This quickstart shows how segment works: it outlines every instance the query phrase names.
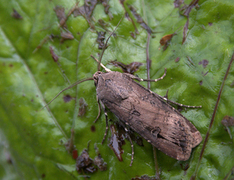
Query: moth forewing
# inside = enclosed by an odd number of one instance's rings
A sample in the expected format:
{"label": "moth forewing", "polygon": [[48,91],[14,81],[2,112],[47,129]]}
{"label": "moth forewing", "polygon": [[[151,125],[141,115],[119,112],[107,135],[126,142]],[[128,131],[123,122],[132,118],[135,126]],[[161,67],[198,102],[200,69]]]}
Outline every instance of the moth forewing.
{"label": "moth forewing", "polygon": [[116,72],[109,72],[107,73],[102,73],[96,74],[95,79],[96,90],[98,99],[112,112],[119,118],[119,120],[140,135],[154,146],[166,154],[178,160],[184,161],[190,158],[191,149],[199,144],[202,140],[200,132],[181,114],[174,108],[157,96],[156,94],[145,88],[138,83],[132,80],[128,74]]}

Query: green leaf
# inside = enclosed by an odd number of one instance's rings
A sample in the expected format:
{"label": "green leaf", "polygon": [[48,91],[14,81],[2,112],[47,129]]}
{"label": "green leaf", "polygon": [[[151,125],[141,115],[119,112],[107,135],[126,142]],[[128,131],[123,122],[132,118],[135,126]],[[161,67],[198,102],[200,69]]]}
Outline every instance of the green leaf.
{"label": "green leaf", "polygon": [[[123,162],[119,161],[112,150],[108,147],[110,131],[106,140],[101,144],[105,130],[105,118],[103,112],[97,123],[93,123],[98,113],[95,87],[93,82],[89,81],[79,84],[77,88],[69,89],[57,98],[49,105],[49,109],[39,110],[44,106],[60,91],[76,81],[85,78],[91,77],[97,70],[97,64],[89,55],[97,57],[101,52],[98,48],[96,31],[105,31],[98,22],[100,18],[108,24],[107,29],[112,32],[126,10],[134,21],[139,32],[134,40],[130,33],[135,31],[133,23],[126,18],[122,21],[116,31],[116,36],[111,37],[101,63],[113,70],[121,71],[120,69],[107,64],[112,60],[117,60],[126,64],[136,61],[146,63],[147,31],[138,23],[129,9],[128,4],[132,5],[144,20],[155,33],[155,38],[150,39],[149,53],[151,62],[151,79],[160,78],[167,67],[167,74],[164,79],[156,83],[151,83],[151,90],[160,95],[164,96],[169,89],[168,98],[179,103],[190,105],[202,105],[202,109],[186,109],[181,112],[202,133],[203,141],[199,146],[193,149],[190,159],[184,162],[176,160],[157,150],[157,160],[161,179],[189,179],[194,174],[203,144],[211,119],[220,88],[234,49],[234,22],[234,2],[230,0],[219,1],[207,0],[199,1],[199,7],[194,7],[189,16],[189,23],[186,41],[182,46],[183,28],[187,19],[178,8],[174,8],[173,0],[163,1],[126,1],[123,7],[118,0],[111,0],[109,12],[114,16],[111,21],[100,2],[94,9],[92,22],[96,30],[91,29],[88,22],[81,16],[75,17],[71,15],[66,22],[68,31],[74,36],[74,40],[67,40],[61,43],[59,39],[47,40],[35,53],[34,51],[43,40],[50,35],[60,35],[59,22],[53,9],[58,5],[64,7],[66,15],[75,4],[75,1],[31,1],[27,0],[17,1],[2,1],[0,8],[0,128],[0,179],[81,179],[83,174],[78,174],[75,168],[75,161],[67,151],[64,145],[70,137],[71,129],[74,125],[75,138],[74,143],[80,155],[90,140],[89,151],[91,159],[96,156],[94,144],[99,148],[99,152],[107,163],[107,171],[99,171],[89,175],[93,179],[129,179],[133,177],[145,175],[155,176],[155,166],[152,146],[144,140],[144,147],[140,147],[134,141],[134,149],[135,153],[133,167],[129,166],[131,159],[131,147],[128,140],[124,146]],[[233,84],[234,70],[233,65],[226,81],[216,115],[197,175],[197,179],[223,179],[231,170],[234,165],[233,141],[221,123],[222,118],[226,115],[234,116],[234,102]],[[159,42],[162,37],[176,32],[165,52]],[[80,98],[84,98],[88,106],[84,117],[78,116]],[[146,78],[146,66],[142,66],[136,73],[140,78]],[[59,58],[58,64],[54,62],[50,53],[50,45]],[[13,8],[21,15],[22,19],[12,17]],[[62,100],[64,95],[70,95],[73,99],[66,103]],[[208,60],[206,67],[201,64],[202,60]],[[234,135],[234,128],[230,126],[230,132]],[[109,113],[110,117],[117,120],[113,114]],[[186,171],[181,167],[190,166]],[[174,62],[178,56],[180,58],[179,62]],[[95,126],[95,131],[91,131],[91,126]],[[147,83],[141,83],[145,88]],[[80,1],[79,6],[84,4]],[[106,37],[111,33],[107,32]],[[191,1],[186,1],[187,5]]]}

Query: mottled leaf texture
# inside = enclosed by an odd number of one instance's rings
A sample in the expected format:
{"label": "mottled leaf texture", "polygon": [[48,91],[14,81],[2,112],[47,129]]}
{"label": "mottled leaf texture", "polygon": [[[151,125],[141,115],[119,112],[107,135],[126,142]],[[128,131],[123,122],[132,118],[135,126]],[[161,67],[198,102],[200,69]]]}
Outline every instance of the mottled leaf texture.
{"label": "mottled leaf texture", "polygon": [[[164,79],[156,83],[151,82],[151,91],[163,96],[168,92],[168,98],[173,101],[187,105],[197,106],[202,105],[199,109],[182,108],[181,114],[188,119],[201,134],[204,140],[208,129],[222,81],[234,50],[234,0],[217,1],[209,0],[200,0],[190,9],[188,26],[186,30],[186,39],[182,46],[184,28],[188,19],[184,14],[192,0],[181,1],[179,7],[175,9],[174,0],[161,1],[139,0],[82,1],[78,3],[78,7],[84,7],[81,15],[74,17],[73,11],[77,4],[75,0],[31,1],[27,0],[17,1],[1,1],[0,12],[0,137],[0,179],[85,179],[87,175],[92,179],[130,179],[146,175],[152,178],[155,174],[155,165],[152,145],[143,139],[144,146],[140,146],[134,141],[134,160],[131,168],[129,165],[131,161],[131,143],[126,139],[126,144],[122,145],[123,152],[122,157],[123,161],[119,161],[115,154],[108,145],[112,132],[108,132],[106,140],[101,144],[106,127],[104,112],[94,125],[98,112],[98,105],[96,99],[96,89],[93,81],[84,82],[62,94],[49,105],[49,109],[39,110],[60,91],[78,80],[92,77],[97,70],[97,64],[89,55],[99,58],[102,50],[98,49],[97,32],[105,32],[106,40],[124,14],[125,16],[114,34],[110,39],[101,62],[113,71],[122,71],[109,63],[115,60],[124,64],[135,62],[144,63],[134,74],[141,78],[146,78],[146,52],[148,29],[152,31],[149,46],[149,57],[151,61],[151,78],[155,79],[161,77],[167,67],[167,74]],[[232,172],[234,152],[233,141],[229,135],[234,135],[234,127],[230,125],[228,132],[221,122],[224,116],[234,117],[234,91],[233,87],[234,67],[232,66],[226,80],[209,138],[197,174],[197,179],[213,179],[234,178]],[[192,149],[190,158],[185,161],[179,161],[167,155],[160,151],[156,150],[159,173],[161,179],[190,179],[194,173],[200,154],[203,142]],[[74,141],[72,145],[80,156],[85,148],[92,160],[97,156],[94,145],[95,143],[103,160],[107,164],[107,170],[90,173],[77,172],[75,156],[67,151],[65,146],[70,138]],[[164,52],[159,39],[176,32]],[[63,20],[66,25],[62,26],[54,10],[57,7],[64,8]],[[87,105],[84,115],[79,116],[79,98],[84,98]],[[114,121],[118,121],[117,117],[107,109],[108,117]],[[71,138],[71,129],[74,129],[74,137]],[[68,34],[71,38],[64,38],[64,34]],[[63,97],[70,97],[68,102]],[[146,83],[142,82],[142,86],[146,87]],[[49,53],[52,46],[53,54]],[[179,56],[179,61],[175,61]]]}

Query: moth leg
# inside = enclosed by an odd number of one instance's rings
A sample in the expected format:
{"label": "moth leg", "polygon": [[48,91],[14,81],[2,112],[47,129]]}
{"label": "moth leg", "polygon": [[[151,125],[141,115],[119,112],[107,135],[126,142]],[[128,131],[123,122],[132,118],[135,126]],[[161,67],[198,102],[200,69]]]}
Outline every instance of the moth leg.
{"label": "moth leg", "polygon": [[177,105],[181,107],[194,108],[200,108],[203,106],[194,106],[184,105],[170,100],[164,97],[157,94],[158,97],[170,103]]}
{"label": "moth leg", "polygon": [[99,101],[101,106],[104,111],[106,122],[106,128],[102,142],[103,145],[103,143],[106,138],[108,131],[109,128],[108,123],[108,117],[105,106],[104,105],[101,101]]}
{"label": "moth leg", "polygon": [[97,96],[96,95],[96,99],[98,104],[98,114],[94,122],[95,123],[96,123],[100,116],[101,112],[101,108],[100,103]]}
{"label": "moth leg", "polygon": [[132,153],[131,157],[131,161],[130,165],[131,167],[133,162],[134,156],[134,146],[131,138],[129,134],[128,133],[128,138],[131,145]]}
{"label": "moth leg", "polygon": [[125,73],[127,75],[131,78],[136,80],[139,81],[155,82],[156,82],[163,79],[166,75],[166,67],[163,75],[164,76],[159,77],[161,78],[155,79],[143,79],[133,75]]}
{"label": "moth leg", "polygon": [[[129,131],[126,127],[124,128],[127,133],[126,132],[127,136],[127,137],[131,145],[132,154],[131,155],[131,160],[130,165],[131,167],[134,159],[134,146],[131,138],[129,134]],[[120,125],[122,124],[121,122]],[[123,125],[123,127],[124,127],[124,126]]]}

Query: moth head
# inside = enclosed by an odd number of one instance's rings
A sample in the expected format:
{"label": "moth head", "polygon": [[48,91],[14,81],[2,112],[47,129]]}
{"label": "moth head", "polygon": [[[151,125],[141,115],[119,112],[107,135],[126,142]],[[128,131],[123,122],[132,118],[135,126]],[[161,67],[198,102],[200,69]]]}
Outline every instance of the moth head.
{"label": "moth head", "polygon": [[95,86],[97,86],[99,77],[99,75],[103,74],[103,72],[99,71],[97,71],[93,76],[93,78]]}

